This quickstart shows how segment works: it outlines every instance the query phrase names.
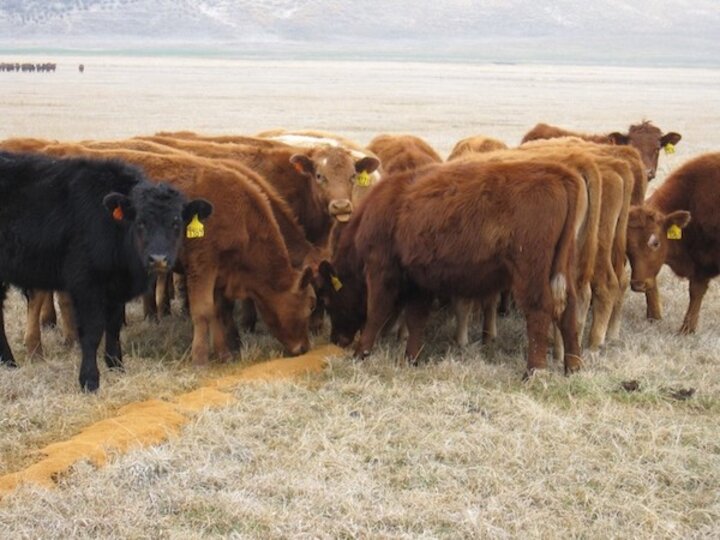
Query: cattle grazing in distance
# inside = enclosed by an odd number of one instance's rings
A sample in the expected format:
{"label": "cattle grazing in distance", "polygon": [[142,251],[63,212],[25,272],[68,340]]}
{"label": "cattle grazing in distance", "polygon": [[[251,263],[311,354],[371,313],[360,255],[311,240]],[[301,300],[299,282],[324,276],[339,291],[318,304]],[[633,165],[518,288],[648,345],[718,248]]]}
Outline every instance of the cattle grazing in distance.
{"label": "cattle grazing in distance", "polygon": [[656,277],[663,264],[667,264],[675,274],[689,280],[689,305],[679,332],[685,334],[694,333],[697,328],[702,301],[711,280],[720,273],[720,215],[717,210],[720,205],[720,153],[707,153],[692,159],[671,173],[665,181],[642,206],[636,206],[631,209],[628,230],[628,256],[632,268],[631,286],[634,291],[647,293],[647,314],[649,319],[662,319],[662,313]]}
{"label": "cattle grazing in distance", "polygon": [[[70,294],[77,323],[82,353],[79,381],[82,389],[95,392],[99,386],[99,373],[96,361],[97,348],[104,332],[106,345],[105,360],[109,368],[122,369],[120,334],[125,302],[143,293],[147,287],[149,272],[166,273],[175,263],[184,227],[195,214],[206,218],[212,211],[212,206],[204,199],[188,201],[180,192],[165,183],[151,184],[138,169],[117,161],[83,159],[57,159],[34,155],[22,155],[3,152],[0,156],[0,195],[4,203],[0,215],[0,280],[3,298],[5,288],[10,284],[29,289],[64,290]],[[3,364],[16,365],[2,328],[0,343]]]}
{"label": "cattle grazing in distance", "polygon": [[674,152],[674,147],[681,140],[682,136],[674,131],[663,134],[661,130],[649,121],[644,121],[630,126],[627,133],[614,132],[604,135],[593,135],[573,132],[543,123],[539,123],[528,132],[522,139],[522,143],[539,139],[547,139],[572,136],[577,137],[593,142],[603,144],[627,145],[635,148],[640,154],[643,164],[646,177],[648,181],[652,180],[656,175],[660,150],[664,148],[669,153]]}
{"label": "cattle grazing in distance", "polygon": [[508,149],[507,145],[503,142],[499,140],[481,135],[476,135],[462,139],[456,143],[448,156],[447,161],[452,161],[468,154],[476,154]]}

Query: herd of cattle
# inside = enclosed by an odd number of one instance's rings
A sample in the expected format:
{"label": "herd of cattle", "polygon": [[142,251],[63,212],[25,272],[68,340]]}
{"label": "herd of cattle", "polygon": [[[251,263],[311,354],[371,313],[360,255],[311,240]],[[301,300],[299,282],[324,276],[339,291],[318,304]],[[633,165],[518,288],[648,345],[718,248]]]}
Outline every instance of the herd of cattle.
{"label": "herd of cattle", "polygon": [[568,374],[580,368],[585,322],[592,313],[586,346],[593,352],[619,335],[623,297],[628,285],[647,296],[647,318],[661,319],[660,297],[655,279],[663,263],[690,282],[690,305],[680,332],[694,332],[708,281],[719,273],[720,233],[720,153],[701,155],[681,166],[646,200],[646,187],[655,176],[660,150],[672,151],[682,136],[643,122],[623,134],[583,135],[538,123],[515,149],[482,135],[459,141],[445,162],[423,139],[409,135],[378,135],[365,147],[344,138],[322,132],[274,130],[253,136],[203,136],[190,132],[161,133],[124,140],[69,143],[35,139],[10,139],[0,142],[0,364],[16,366],[4,329],[2,305],[8,285],[23,287],[29,299],[25,343],[29,355],[41,354],[40,319],[54,316],[53,291],[57,291],[67,339],[81,342],[80,386],[88,392],[98,389],[97,347],[105,334],[105,360],[109,368],[122,369],[120,334],[126,301],[144,294],[146,316],[167,312],[171,289],[183,290],[193,327],[192,360],[199,365],[207,363],[211,352],[225,360],[241,345],[233,313],[236,301],[242,302],[242,325],[253,329],[257,314],[290,354],[302,354],[310,348],[310,332],[321,330],[326,312],[331,322],[331,340],[344,347],[354,344],[357,356],[369,355],[380,332],[399,327],[407,334],[406,357],[414,363],[422,348],[424,327],[435,301],[452,303],[457,320],[456,341],[465,346],[471,314],[481,312],[483,342],[496,337],[497,317],[513,302],[526,318],[528,342],[527,373],[546,367],[549,344]]}
{"label": "herd of cattle", "polygon": [[57,67],[56,63],[24,63],[0,62],[0,72],[55,72]]}

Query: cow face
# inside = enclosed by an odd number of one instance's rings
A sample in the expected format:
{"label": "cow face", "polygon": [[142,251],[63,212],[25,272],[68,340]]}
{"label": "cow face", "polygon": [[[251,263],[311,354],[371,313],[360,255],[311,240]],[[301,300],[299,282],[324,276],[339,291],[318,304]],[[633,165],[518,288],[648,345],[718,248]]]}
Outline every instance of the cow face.
{"label": "cow face", "polygon": [[608,136],[614,144],[632,146],[639,151],[648,179],[651,180],[655,177],[658,164],[660,150],[664,148],[669,144],[675,146],[681,139],[681,135],[674,132],[670,132],[666,134],[662,134],[661,130],[649,122],[644,122],[639,125],[634,125],[629,128],[628,134],[623,134],[616,132],[609,134]]}
{"label": "cow face", "polygon": [[643,292],[655,286],[655,279],[667,258],[670,242],[678,242],[682,233],[678,231],[686,227],[690,221],[690,213],[686,211],[676,211],[666,215],[658,211],[644,207],[633,207],[630,212],[627,233],[627,254],[632,268],[631,281],[631,288],[637,292]]}
{"label": "cow face", "polygon": [[268,325],[271,332],[283,345],[289,355],[296,355],[303,354],[310,349],[309,332],[309,322],[311,314],[316,306],[316,295],[312,286],[313,274],[311,268],[306,268],[290,290],[281,292],[269,292],[261,298],[254,296],[255,302],[264,322]]}
{"label": "cow face", "polygon": [[366,312],[364,283],[354,279],[350,276],[339,276],[329,261],[322,261],[318,269],[318,275],[316,279],[316,289],[326,308],[331,321],[331,333],[330,338],[332,342],[342,347],[348,347],[353,343],[355,336],[365,323]]}
{"label": "cow face", "polygon": [[354,186],[361,174],[369,174],[375,171],[379,166],[379,161],[372,157],[364,157],[357,160],[346,150],[338,147],[324,146],[312,150],[309,155],[301,154],[294,154],[290,160],[298,172],[310,178],[322,203],[326,206],[329,215],[341,222],[348,222],[353,210],[352,195]]}
{"label": "cow face", "polygon": [[202,198],[188,202],[180,192],[166,184],[140,184],[133,189],[129,197],[119,193],[113,192],[104,197],[103,203],[115,221],[128,226],[138,255],[142,263],[149,271],[163,273],[169,271],[175,265],[177,254],[187,227],[191,223],[203,222],[212,212],[212,204]]}

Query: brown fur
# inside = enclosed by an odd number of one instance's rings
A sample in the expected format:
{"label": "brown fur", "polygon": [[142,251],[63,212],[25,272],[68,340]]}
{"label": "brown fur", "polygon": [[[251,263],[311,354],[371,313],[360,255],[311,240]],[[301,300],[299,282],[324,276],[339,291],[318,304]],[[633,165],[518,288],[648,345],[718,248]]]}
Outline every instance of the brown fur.
{"label": "brown fur", "polygon": [[413,135],[398,135],[382,134],[375,137],[368,146],[369,150],[379,157],[385,174],[390,175],[401,172],[415,170],[431,164],[441,163],[442,159],[432,147],[422,139]]}
{"label": "brown fur", "polygon": [[581,367],[575,319],[574,256],[577,213],[587,211],[584,181],[567,168],[551,163],[487,163],[476,161],[461,161],[426,169],[421,173],[424,177],[415,183],[408,174],[381,182],[364,203],[355,238],[358,254],[364,262],[367,282],[367,319],[358,349],[365,355],[373,346],[377,333],[386,321],[402,289],[407,291],[406,313],[409,333],[407,356],[415,359],[421,347],[422,333],[432,295],[440,293],[466,297],[480,297],[509,286],[527,318],[529,347],[528,372],[546,366],[547,331],[551,321],[560,318],[566,344],[565,366],[568,373]]}
{"label": "brown fur", "polygon": [[475,154],[508,149],[507,145],[503,142],[492,138],[480,135],[476,135],[462,139],[456,143],[449,155],[446,161],[452,161],[468,154]]}
{"label": "brown fur", "polygon": [[[173,147],[206,158],[237,160],[266,179],[290,206],[306,233],[308,240],[315,244],[323,244],[327,241],[334,216],[340,216],[352,211],[351,197],[355,175],[362,170],[372,171],[380,164],[373,158],[354,159],[345,149],[325,146],[311,149],[298,149],[277,142],[271,147],[226,143],[218,143],[199,140],[176,139],[171,137],[142,138]],[[295,167],[290,159],[296,160]]]}
{"label": "brown fur", "polygon": [[308,350],[308,319],[314,303],[314,294],[310,286],[311,273],[294,269],[266,195],[239,172],[217,165],[211,161],[192,156],[154,154],[129,150],[94,150],[78,145],[67,144],[46,147],[43,152],[58,156],[77,155],[98,156],[121,159],[143,168],[150,180],[170,182],[189,197],[201,196],[212,202],[215,211],[205,224],[205,237],[185,240],[180,258],[186,277],[194,330],[192,353],[194,364],[205,364],[209,353],[208,338],[211,327],[216,354],[223,358],[229,355],[226,332],[222,319],[221,306],[216,299],[217,294],[228,299],[253,298],[270,330],[293,355]]}
{"label": "brown fur", "polygon": [[[648,318],[661,319],[660,299],[655,278],[663,264],[668,264],[675,274],[689,280],[690,303],[679,332],[690,333],[696,332],[702,301],[710,281],[720,273],[720,215],[717,210],[720,205],[720,153],[707,153],[692,159],[673,172],[643,206],[632,207],[628,232],[628,255],[632,269],[631,283],[633,290],[646,292],[648,299]],[[681,239],[668,239],[668,228],[673,225],[680,227],[682,231]]]}
{"label": "brown fur", "polygon": [[627,134],[613,132],[606,135],[596,135],[577,133],[541,123],[532,128],[522,139],[522,143],[539,139],[548,139],[566,137],[577,137],[594,143],[619,145],[624,146],[632,146],[638,151],[643,164],[643,173],[647,181],[652,180],[656,174],[660,150],[668,144],[676,145],[682,138],[680,134],[673,132],[664,133],[649,121],[642,121],[641,123],[630,126]]}

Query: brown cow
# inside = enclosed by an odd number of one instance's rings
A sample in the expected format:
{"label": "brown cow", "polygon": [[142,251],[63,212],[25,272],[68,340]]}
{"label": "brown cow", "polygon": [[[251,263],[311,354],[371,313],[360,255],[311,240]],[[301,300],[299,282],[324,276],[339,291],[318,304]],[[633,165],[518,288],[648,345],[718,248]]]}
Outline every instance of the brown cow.
{"label": "brown cow", "polygon": [[382,134],[373,138],[367,148],[379,157],[384,173],[388,175],[405,171],[415,170],[427,165],[439,163],[443,161],[437,152],[424,140],[414,135],[400,135]]}
{"label": "brown cow", "polygon": [[[334,218],[340,221],[347,221],[353,208],[351,200],[353,185],[359,174],[373,172],[380,164],[375,157],[366,157],[356,160],[348,151],[337,147],[325,146],[307,149],[300,149],[272,141],[273,147],[209,142],[198,139],[178,139],[157,136],[141,138],[177,148],[202,157],[237,160],[265,178],[289,204],[306,233],[308,240],[315,244],[323,244],[327,241]],[[270,141],[259,139],[265,143]]]}
{"label": "brown cow", "polygon": [[504,150],[508,148],[505,143],[496,139],[480,135],[476,135],[462,139],[456,143],[449,155],[446,161],[452,161],[469,154],[483,153],[500,150]]}
{"label": "brown cow", "polygon": [[198,365],[206,364],[209,353],[208,338],[211,328],[216,353],[220,358],[229,357],[227,330],[223,316],[221,299],[253,298],[270,330],[291,354],[301,354],[309,349],[308,322],[310,313],[315,303],[315,295],[311,287],[312,273],[309,268],[302,272],[292,267],[290,257],[266,197],[256,185],[236,171],[195,156],[165,155],[127,150],[95,150],[71,144],[47,146],[42,152],[52,155],[87,155],[121,159],[143,168],[150,179],[168,181],[188,195],[203,193],[214,205],[213,217],[207,221],[204,237],[186,239],[180,254],[180,263],[186,274],[191,316],[194,330],[192,350],[193,362]]}
{"label": "brown cow", "polygon": [[696,157],[675,170],[644,204],[631,209],[628,230],[628,257],[632,266],[631,286],[634,291],[646,292],[648,296],[648,318],[660,319],[662,315],[656,277],[663,264],[667,264],[677,276],[689,279],[690,302],[679,333],[688,334],[696,331],[702,301],[711,279],[720,274],[720,217],[717,210],[720,205],[720,153],[710,153]]}
{"label": "brown cow", "polygon": [[533,140],[573,136],[597,143],[605,144],[626,145],[632,146],[639,151],[644,167],[646,177],[649,181],[655,177],[658,163],[659,153],[663,147],[669,152],[682,139],[681,135],[675,132],[664,133],[649,121],[644,121],[639,124],[631,125],[627,134],[613,132],[606,135],[592,135],[572,132],[542,123],[538,124],[523,136],[522,143]]}
{"label": "brown cow", "polygon": [[563,166],[542,162],[488,163],[477,161],[461,161],[426,168],[421,172],[405,173],[386,179],[374,188],[351,221],[340,243],[355,241],[356,256],[363,263],[367,285],[367,318],[357,350],[359,354],[368,355],[378,333],[392,312],[402,292],[410,335],[406,351],[407,358],[416,359],[421,347],[422,333],[432,298],[435,294],[480,297],[510,286],[520,307],[526,313],[528,332],[528,373],[545,366],[547,335],[551,320],[559,320],[566,345],[565,372],[577,371],[581,364],[575,317],[574,261],[575,235],[586,212],[586,188],[581,178]]}

